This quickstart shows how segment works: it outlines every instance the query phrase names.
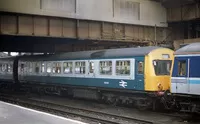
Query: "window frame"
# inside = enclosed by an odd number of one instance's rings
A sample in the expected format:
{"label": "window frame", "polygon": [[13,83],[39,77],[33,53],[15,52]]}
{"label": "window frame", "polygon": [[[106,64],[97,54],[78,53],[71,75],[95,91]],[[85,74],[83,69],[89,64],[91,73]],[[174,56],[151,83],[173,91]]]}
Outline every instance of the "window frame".
{"label": "window frame", "polygon": [[[144,67],[144,61],[140,60],[135,62],[137,62],[137,75],[144,75],[144,70],[145,72]],[[141,61],[142,63],[142,73],[139,73],[139,70],[140,66],[139,65]]]}
{"label": "window frame", "polygon": [[[41,61],[40,65],[41,63],[40,67],[41,65],[40,73],[44,74],[45,72],[46,74],[46,62],[42,61]],[[44,71],[43,69],[44,67]],[[43,66],[43,64],[44,64],[44,65]]]}
{"label": "window frame", "polygon": [[[115,63],[115,75],[118,76],[130,76],[131,74],[131,61],[129,60],[116,60]],[[124,67],[122,66],[126,67],[126,66],[129,67],[129,74],[123,74],[117,73],[117,67]],[[124,66],[126,65],[124,64],[125,65],[121,65],[117,66],[117,62],[129,62],[129,65]],[[121,70],[122,70],[122,69],[121,68]],[[124,68],[124,70],[125,70],[125,69]],[[127,70],[128,70],[128,69],[127,68]]]}
{"label": "window frame", "polygon": [[[49,74],[53,73],[52,64],[52,63],[53,62],[49,61],[44,62],[46,63],[46,69],[45,73]],[[48,68],[50,67],[50,72],[48,72]],[[50,65],[50,66],[49,67],[49,65]]]}
{"label": "window frame", "polygon": [[29,74],[33,74],[34,72],[33,73],[34,67],[34,62],[30,61],[27,63],[29,63],[28,66],[28,72]]}
{"label": "window frame", "polygon": [[[178,60],[178,64],[177,62],[178,66],[177,64],[178,70],[177,68],[178,72],[177,70],[177,76],[180,77],[186,77],[187,75],[187,60]],[[179,67],[180,62],[184,62],[183,61],[185,62],[185,74],[184,75],[180,75],[180,67],[179,69],[180,65]]]}
{"label": "window frame", "polygon": [[[13,66],[12,62],[8,62],[7,71],[10,75],[11,74],[13,73]],[[10,71],[8,71],[8,67],[10,66]]]}
{"label": "window frame", "polygon": [[[63,74],[73,74],[74,70],[74,62],[72,61],[63,61],[63,67],[62,66],[63,70]],[[66,69],[67,67],[72,69],[71,70],[71,72],[70,73],[66,73],[65,71],[65,67]],[[64,65],[66,63],[71,63],[71,67],[70,66],[66,66],[66,68]]]}
{"label": "window frame", "polygon": [[[98,66],[99,70],[99,74],[101,75],[105,75],[109,76],[113,75],[113,62],[114,64],[113,59],[109,59],[111,60],[100,60],[99,63],[99,68]],[[108,74],[102,74],[101,71],[101,62],[111,62],[111,66],[108,67],[111,67],[110,71],[111,69],[111,74],[106,73]]]}
{"label": "window frame", "polygon": [[[41,62],[40,61],[37,61],[33,62],[34,64],[33,63],[34,67],[33,65],[34,69],[34,74],[38,75],[39,74],[41,73]],[[38,64],[39,65],[39,69],[38,72],[36,72],[36,68]]]}
{"label": "window frame", "polygon": [[[58,74],[62,74],[62,62],[60,61],[52,61],[51,64],[52,69],[51,73],[55,75],[56,74],[57,75]],[[56,72],[57,66],[57,64],[59,64],[60,72]],[[54,69],[55,67],[55,71],[54,73]],[[56,63],[56,64],[55,65],[55,63]]]}
{"label": "window frame", "polygon": [[[85,75],[87,73],[86,70],[87,72],[86,67],[87,62],[85,60],[82,60],[78,61],[74,61],[74,74],[77,75]],[[85,70],[84,73],[76,73],[76,66],[77,68],[76,64],[77,62],[81,62],[79,63],[84,62],[84,67],[83,65],[84,69]],[[79,66],[79,68],[80,70],[80,67],[83,67],[81,66]]]}
{"label": "window frame", "polygon": [[[89,69],[88,67],[88,73],[92,74],[95,73],[95,62],[91,60],[88,61],[88,65]],[[91,64],[92,62],[93,64],[94,65]],[[91,72],[91,70],[92,70],[92,71]]]}
{"label": "window frame", "polygon": [[[156,59],[152,61],[152,65],[153,65],[154,72],[156,76],[170,76],[171,73],[172,65],[173,63],[172,63],[172,60],[169,60],[169,59],[167,60],[165,59],[160,60],[160,59]],[[170,67],[169,68],[170,68],[169,72],[168,72],[169,74],[158,74],[156,73],[156,68],[155,68],[155,65],[154,62],[156,61],[156,62],[169,62],[170,63]],[[162,63],[159,63],[158,65]],[[163,64],[163,63],[162,64]],[[157,66],[157,65],[156,66]]]}

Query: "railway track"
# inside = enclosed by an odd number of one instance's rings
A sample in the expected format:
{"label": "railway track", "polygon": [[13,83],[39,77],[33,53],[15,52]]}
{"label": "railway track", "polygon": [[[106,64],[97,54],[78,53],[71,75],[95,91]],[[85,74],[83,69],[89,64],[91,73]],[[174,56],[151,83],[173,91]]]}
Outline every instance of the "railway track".
{"label": "railway track", "polygon": [[99,124],[140,124],[154,124],[157,122],[153,122],[145,120],[129,117],[117,115],[115,114],[111,114],[103,112],[95,111],[96,110],[91,110],[75,107],[67,105],[61,105],[56,103],[52,103],[39,100],[35,100],[21,97],[12,96],[4,94],[1,94],[0,96],[0,100],[7,102],[16,104],[30,108],[31,108],[44,111],[50,113],[66,117],[71,117],[76,118],[78,117],[85,120],[92,122],[96,122]]}

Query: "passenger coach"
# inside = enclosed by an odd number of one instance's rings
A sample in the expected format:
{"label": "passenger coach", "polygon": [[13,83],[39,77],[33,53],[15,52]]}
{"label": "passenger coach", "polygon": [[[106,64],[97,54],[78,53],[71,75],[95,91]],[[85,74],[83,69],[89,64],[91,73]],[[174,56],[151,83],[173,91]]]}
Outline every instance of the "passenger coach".
{"label": "passenger coach", "polygon": [[192,112],[196,112],[200,113],[200,96],[199,98],[200,92],[200,43],[193,43],[191,44],[190,44],[181,48],[175,52],[175,57],[173,70],[171,83],[172,87],[171,88],[171,92],[175,98],[182,111]]}

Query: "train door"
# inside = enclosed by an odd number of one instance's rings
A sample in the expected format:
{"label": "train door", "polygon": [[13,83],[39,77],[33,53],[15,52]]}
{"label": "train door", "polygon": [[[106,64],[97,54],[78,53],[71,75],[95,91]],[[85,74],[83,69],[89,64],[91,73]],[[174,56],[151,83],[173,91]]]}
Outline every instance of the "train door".
{"label": "train door", "polygon": [[94,77],[95,76],[94,67],[94,61],[93,60],[89,60],[88,63],[88,76],[90,77]]}
{"label": "train door", "polygon": [[144,90],[144,60],[145,59],[141,58],[139,59],[138,59],[134,62],[136,62],[135,66],[136,64],[135,68],[136,66],[135,74],[135,78],[137,85],[136,87],[140,89],[140,90]]}
{"label": "train door", "polygon": [[184,93],[186,94],[190,92],[189,75],[189,69],[190,59],[186,58],[177,58],[176,57],[175,62],[178,66],[178,69],[176,75],[176,79],[175,77],[174,83],[176,83],[176,93]]}

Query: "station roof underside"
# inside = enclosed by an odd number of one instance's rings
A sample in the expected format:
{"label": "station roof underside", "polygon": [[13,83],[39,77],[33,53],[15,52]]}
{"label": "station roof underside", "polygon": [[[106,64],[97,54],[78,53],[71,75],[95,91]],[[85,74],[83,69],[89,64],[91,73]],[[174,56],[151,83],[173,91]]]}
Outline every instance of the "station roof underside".
{"label": "station roof underside", "polygon": [[[104,46],[104,48],[112,46],[116,46],[117,47],[125,45],[126,46],[133,45],[144,46],[148,46],[148,43],[150,42],[144,41],[145,42],[138,41],[132,42],[128,41],[124,41],[106,40],[88,40],[84,39],[68,38],[51,37],[35,36],[31,36],[15,35],[11,35],[1,34],[0,37],[0,51],[13,52],[56,52],[55,47],[57,45],[68,45],[70,46],[68,47],[85,45],[89,47]],[[59,51],[57,52],[61,52],[63,51]]]}

